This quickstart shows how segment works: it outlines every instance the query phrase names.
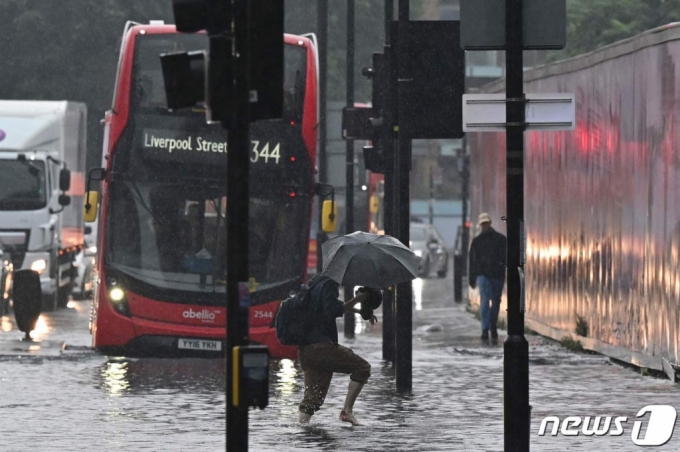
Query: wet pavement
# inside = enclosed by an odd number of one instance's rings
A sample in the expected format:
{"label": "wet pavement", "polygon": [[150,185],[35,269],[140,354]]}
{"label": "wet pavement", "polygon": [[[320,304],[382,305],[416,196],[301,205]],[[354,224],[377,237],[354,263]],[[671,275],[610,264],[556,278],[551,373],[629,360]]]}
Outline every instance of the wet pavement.
{"label": "wet pavement", "polygon": [[[42,317],[34,336],[40,344],[24,344],[10,317],[2,317],[0,337],[0,421],[2,451],[134,450],[147,451],[224,450],[225,382],[224,361],[217,359],[141,359],[107,358],[89,350],[89,302],[71,302],[68,308]],[[340,340],[372,363],[372,376],[354,408],[364,427],[352,428],[337,419],[348,383],[347,375],[335,376],[324,405],[308,427],[297,424],[297,408],[303,387],[299,364],[286,360],[273,362],[269,406],[265,411],[251,411],[250,450],[257,451],[402,451],[503,451],[503,370],[502,347],[481,347],[477,320],[462,307],[451,302],[451,278],[414,281],[414,330],[413,393],[402,396],[395,391],[394,368],[381,360],[381,322],[372,328],[360,321],[356,340]],[[668,381],[642,376],[599,355],[572,353],[552,341],[529,335],[531,359],[532,451],[640,450],[630,438],[637,411],[648,404],[670,404],[680,409],[680,387]],[[540,420],[547,416],[628,416],[623,436],[538,437]],[[680,428],[666,446],[651,450],[680,450]]]}

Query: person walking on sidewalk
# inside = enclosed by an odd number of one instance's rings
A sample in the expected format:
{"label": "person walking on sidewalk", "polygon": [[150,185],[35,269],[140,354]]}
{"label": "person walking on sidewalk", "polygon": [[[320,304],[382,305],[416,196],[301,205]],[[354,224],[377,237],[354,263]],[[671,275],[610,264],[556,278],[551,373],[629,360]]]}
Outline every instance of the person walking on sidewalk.
{"label": "person walking on sidewalk", "polygon": [[472,242],[469,255],[469,283],[472,288],[479,287],[480,301],[480,308],[482,332],[482,343],[488,345],[490,331],[493,345],[497,345],[498,339],[497,325],[502,293],[505,281],[506,265],[506,248],[507,244],[506,237],[492,228],[492,221],[490,215],[483,212],[479,217],[478,225],[481,229],[480,233]]}
{"label": "person walking on sidewalk", "polygon": [[[314,323],[303,344],[299,346],[298,355],[303,372],[305,389],[303,399],[299,407],[299,422],[308,423],[311,417],[323,404],[334,373],[350,374],[350,381],[344,406],[339,416],[341,421],[361,426],[353,414],[353,406],[360,392],[370,377],[371,365],[364,359],[357,355],[349,348],[339,345],[336,319],[343,316],[345,312],[352,312],[361,314],[363,318],[374,324],[377,320],[372,310],[366,306],[371,305],[369,298],[377,296],[372,292],[362,293],[345,303],[339,300],[339,284],[323,274],[315,276],[309,284],[312,288],[310,294],[310,317],[314,319]],[[362,303],[361,311],[355,308],[358,303]]]}

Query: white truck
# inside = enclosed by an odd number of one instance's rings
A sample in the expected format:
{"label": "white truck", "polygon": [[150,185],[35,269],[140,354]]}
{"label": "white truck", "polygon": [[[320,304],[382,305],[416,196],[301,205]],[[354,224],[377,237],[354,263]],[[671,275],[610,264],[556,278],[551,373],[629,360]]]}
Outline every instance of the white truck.
{"label": "white truck", "polygon": [[60,306],[65,306],[71,293],[76,272],[74,261],[84,244],[83,201],[85,185],[87,111],[86,104],[65,101],[0,101],[0,246],[5,253],[9,253],[15,270],[32,269],[40,274],[44,310],[54,310]]}

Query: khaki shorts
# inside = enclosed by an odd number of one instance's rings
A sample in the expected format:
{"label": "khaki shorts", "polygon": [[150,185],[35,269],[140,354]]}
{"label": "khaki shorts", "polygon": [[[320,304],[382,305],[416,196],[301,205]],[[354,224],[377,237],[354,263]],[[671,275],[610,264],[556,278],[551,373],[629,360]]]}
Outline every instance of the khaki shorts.
{"label": "khaki shorts", "polygon": [[350,380],[363,384],[367,382],[370,376],[371,366],[367,361],[357,355],[349,348],[330,342],[326,342],[304,346],[300,346],[298,354],[301,366],[304,372],[305,391],[299,410],[304,413],[312,415],[319,410],[324,401],[334,373],[350,374]]}

